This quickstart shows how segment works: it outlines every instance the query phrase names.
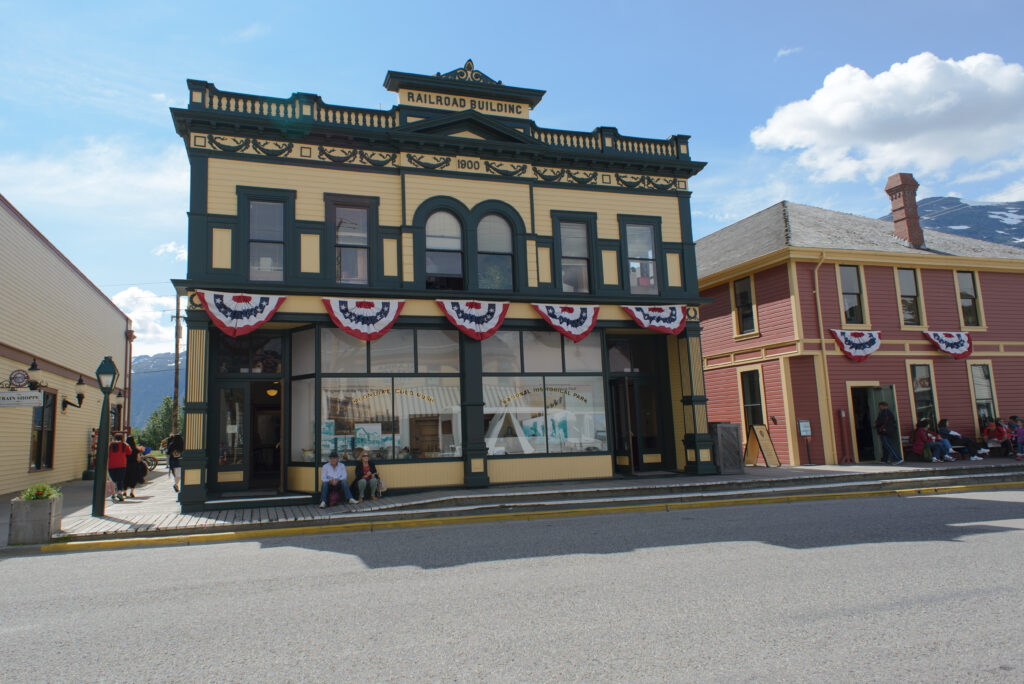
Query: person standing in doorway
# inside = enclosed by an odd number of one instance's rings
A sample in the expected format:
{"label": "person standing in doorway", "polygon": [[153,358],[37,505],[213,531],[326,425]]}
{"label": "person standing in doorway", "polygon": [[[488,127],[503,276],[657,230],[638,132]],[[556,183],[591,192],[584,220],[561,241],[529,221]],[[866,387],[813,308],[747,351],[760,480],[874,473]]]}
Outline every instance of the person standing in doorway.
{"label": "person standing in doorway", "polygon": [[883,463],[899,464],[903,462],[903,458],[897,450],[892,440],[899,439],[898,426],[895,416],[889,408],[887,402],[881,401],[878,405],[878,413],[874,426],[880,438],[883,453],[881,459]]}

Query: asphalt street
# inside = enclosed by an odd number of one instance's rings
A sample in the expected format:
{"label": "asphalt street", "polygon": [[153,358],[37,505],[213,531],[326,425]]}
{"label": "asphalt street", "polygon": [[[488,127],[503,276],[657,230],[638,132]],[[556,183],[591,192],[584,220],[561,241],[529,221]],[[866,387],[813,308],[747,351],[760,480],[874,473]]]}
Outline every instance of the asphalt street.
{"label": "asphalt street", "polygon": [[950,495],[762,505],[276,538],[264,541],[26,556],[0,554],[0,680],[15,682],[69,681],[304,682],[327,680],[396,681],[785,681],[1018,682],[1024,680],[1021,609],[1024,587],[1024,491],[1006,490]]}

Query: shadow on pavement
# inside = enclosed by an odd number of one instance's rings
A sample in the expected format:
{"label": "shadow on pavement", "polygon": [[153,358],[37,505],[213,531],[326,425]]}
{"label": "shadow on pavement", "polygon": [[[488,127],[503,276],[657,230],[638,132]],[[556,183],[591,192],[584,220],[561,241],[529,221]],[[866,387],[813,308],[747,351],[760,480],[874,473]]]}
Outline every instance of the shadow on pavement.
{"label": "shadow on pavement", "polygon": [[[959,541],[969,536],[1024,528],[1024,511],[1018,492],[984,493],[989,499],[927,496],[756,505],[648,513],[603,515],[569,518],[472,524],[439,526],[425,529],[393,529],[370,532],[312,535],[261,540],[263,548],[291,547],[356,555],[370,568],[413,566],[427,569],[493,561],[579,554],[616,554],[661,547],[752,541],[792,549],[810,549],[865,544]],[[990,524],[1014,519],[1021,520],[1019,525]],[[995,500],[1017,496],[1018,500]]]}

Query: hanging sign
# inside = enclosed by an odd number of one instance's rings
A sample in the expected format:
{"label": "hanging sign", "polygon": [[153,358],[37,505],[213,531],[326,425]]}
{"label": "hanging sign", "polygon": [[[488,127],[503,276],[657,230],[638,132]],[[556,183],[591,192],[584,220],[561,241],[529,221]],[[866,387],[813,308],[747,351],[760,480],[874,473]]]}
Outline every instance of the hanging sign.
{"label": "hanging sign", "polygon": [[404,304],[404,300],[378,300],[337,298],[323,297],[322,301],[330,317],[337,327],[359,339],[369,341],[374,340],[384,335],[395,323]]}
{"label": "hanging sign", "polygon": [[969,356],[972,352],[972,341],[969,333],[961,332],[948,332],[922,331],[922,334],[932,341],[939,349],[949,354],[956,359],[960,359]]}
{"label": "hanging sign", "polygon": [[264,295],[252,295],[241,293],[227,293],[204,290],[197,290],[197,294],[204,308],[214,324],[223,332],[232,337],[236,337],[247,334],[257,329],[269,320],[285,300],[286,296]]}
{"label": "hanging sign", "polygon": [[851,360],[857,362],[863,362],[880,347],[880,331],[847,331],[839,329],[829,329],[843,353]]}
{"label": "hanging sign", "polygon": [[43,392],[40,390],[15,390],[13,391],[0,391],[0,407],[41,407],[43,404]]}
{"label": "hanging sign", "polygon": [[585,338],[592,330],[596,324],[599,309],[599,305],[585,306],[566,306],[555,304],[531,304],[543,319],[557,331],[574,342],[578,342]]}
{"label": "hanging sign", "polygon": [[686,323],[686,307],[681,305],[673,305],[669,306],[622,306],[623,310],[641,327],[650,330],[676,335],[682,332]]}
{"label": "hanging sign", "polygon": [[509,302],[489,302],[470,300],[436,300],[438,305],[452,324],[463,333],[474,339],[483,340],[494,334],[500,327],[508,311]]}

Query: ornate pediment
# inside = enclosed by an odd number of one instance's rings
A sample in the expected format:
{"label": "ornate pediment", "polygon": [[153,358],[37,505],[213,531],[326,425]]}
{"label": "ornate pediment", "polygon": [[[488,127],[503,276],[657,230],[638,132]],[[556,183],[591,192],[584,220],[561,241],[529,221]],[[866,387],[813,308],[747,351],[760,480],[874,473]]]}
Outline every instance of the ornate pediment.
{"label": "ornate pediment", "polygon": [[506,142],[516,142],[534,145],[538,142],[516,129],[497,121],[492,117],[484,115],[472,110],[466,110],[443,116],[417,121],[398,128],[397,131],[443,137]]}
{"label": "ornate pediment", "polygon": [[477,83],[493,85],[502,85],[502,81],[497,81],[491,78],[482,72],[475,70],[473,62],[470,58],[463,67],[443,74],[439,72],[435,76],[443,79],[459,81],[467,81]]}

